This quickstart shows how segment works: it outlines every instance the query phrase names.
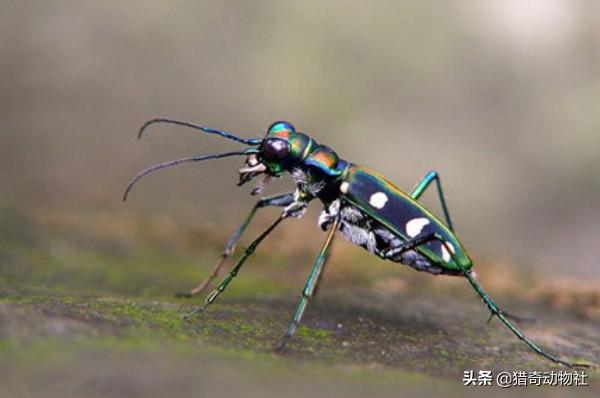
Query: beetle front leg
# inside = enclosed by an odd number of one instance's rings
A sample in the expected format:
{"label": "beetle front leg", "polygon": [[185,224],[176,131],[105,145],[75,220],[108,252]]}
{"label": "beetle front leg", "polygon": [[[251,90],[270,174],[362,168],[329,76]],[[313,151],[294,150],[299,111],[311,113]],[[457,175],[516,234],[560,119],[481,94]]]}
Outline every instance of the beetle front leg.
{"label": "beetle front leg", "polygon": [[281,207],[288,206],[294,202],[294,193],[289,193],[261,199],[257,202],[245,220],[230,238],[227,242],[223,250],[220,258],[217,262],[209,276],[204,281],[194,288],[187,292],[176,293],[176,297],[185,298],[190,298],[203,293],[210,284],[218,275],[220,270],[223,266],[228,258],[234,251],[236,245],[242,235],[246,230],[258,210],[265,207],[276,206]]}
{"label": "beetle front leg", "polygon": [[209,294],[206,298],[203,306],[197,308],[184,316],[184,320],[189,320],[203,311],[214,302],[227,287],[234,277],[236,277],[241,268],[246,261],[254,252],[258,246],[287,216],[285,211],[280,217],[256,239],[250,244],[232,270],[216,289]]}
{"label": "beetle front leg", "polygon": [[339,215],[334,221],[330,229],[326,240],[314,263],[304,288],[302,291],[302,295],[299,301],[287,330],[280,342],[275,348],[277,350],[283,350],[288,342],[291,340],[300,322],[304,312],[310,300],[314,293],[317,282],[318,282],[326,260],[336,232],[339,226],[340,220]]}

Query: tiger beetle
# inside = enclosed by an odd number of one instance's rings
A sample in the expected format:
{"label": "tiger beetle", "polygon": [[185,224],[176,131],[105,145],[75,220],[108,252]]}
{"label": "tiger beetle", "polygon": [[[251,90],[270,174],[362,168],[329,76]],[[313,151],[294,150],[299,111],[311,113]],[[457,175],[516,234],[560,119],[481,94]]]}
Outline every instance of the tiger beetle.
{"label": "tiger beetle", "polygon": [[[269,126],[265,138],[243,138],[226,131],[213,129],[202,125],[166,118],[148,120],[139,131],[139,139],[150,125],[161,123],[171,124],[193,128],[247,145],[246,150],[195,156],[177,159],[152,166],[140,172],[131,180],[124,193],[124,202],[132,188],[142,177],[154,171],[184,163],[235,156],[246,156],[245,163],[239,171],[238,187],[260,176],[264,176],[252,191],[251,195],[261,195],[272,177],[280,177],[286,172],[291,174],[296,184],[295,192],[259,199],[245,220],[228,241],[210,276],[196,288],[179,296],[192,297],[203,292],[215,278],[258,210],[270,206],[284,207],[279,217],[247,247],[233,268],[217,288],[207,296],[204,305],[185,315],[186,320],[193,318],[215,302],[263,240],[285,219],[302,217],[313,199],[319,198],[325,207],[318,220],[319,227],[328,234],[313,265],[288,328],[277,348],[282,349],[295,333],[310,299],[316,291],[336,232],[340,232],[346,239],[383,259],[407,265],[417,270],[437,275],[464,276],[491,312],[490,320],[495,316],[515,335],[534,351],[549,360],[569,367],[589,367],[589,364],[568,362],[548,353],[523,334],[511,321],[517,318],[500,309],[477,281],[472,270],[473,263],[455,232],[443,193],[440,177],[437,172],[431,171],[407,194],[377,172],[342,159],[330,148],[319,143],[306,134],[297,131],[290,122],[278,121]],[[418,200],[434,181],[445,220],[445,224]]]}

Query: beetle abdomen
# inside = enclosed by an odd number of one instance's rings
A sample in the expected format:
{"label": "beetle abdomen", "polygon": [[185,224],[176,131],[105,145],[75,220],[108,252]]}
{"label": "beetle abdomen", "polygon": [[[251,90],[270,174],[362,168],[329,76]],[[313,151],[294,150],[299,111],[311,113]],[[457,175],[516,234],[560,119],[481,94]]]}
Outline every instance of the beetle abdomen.
{"label": "beetle abdomen", "polygon": [[[340,233],[349,241],[382,258],[387,251],[401,245],[404,241],[387,228],[354,205],[336,200],[329,205],[321,214],[318,221],[319,225],[323,230],[327,230],[335,217],[340,213],[341,219],[339,229]],[[443,268],[438,266],[425,257],[414,250],[411,250],[386,259],[391,261],[403,264],[414,268],[415,270],[427,272],[433,274],[450,274],[457,275],[458,273]]]}
{"label": "beetle abdomen", "polygon": [[[433,240],[415,249],[416,252],[438,266],[450,271],[460,271],[460,268],[467,269],[471,268],[472,262],[456,235],[434,215],[418,202],[376,172],[365,168],[353,165],[349,169],[340,187],[343,199],[351,203],[392,232],[396,237],[405,242],[420,236],[434,234],[444,240],[445,244],[438,240]],[[455,263],[455,259],[460,262],[460,267]]]}

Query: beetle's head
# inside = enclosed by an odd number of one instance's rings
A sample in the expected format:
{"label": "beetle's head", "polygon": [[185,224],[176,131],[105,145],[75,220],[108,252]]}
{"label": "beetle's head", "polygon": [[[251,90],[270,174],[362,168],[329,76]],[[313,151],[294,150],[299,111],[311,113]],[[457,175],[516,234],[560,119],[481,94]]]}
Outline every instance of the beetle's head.
{"label": "beetle's head", "polygon": [[256,152],[248,155],[244,167],[239,170],[240,174],[240,179],[239,186],[251,180],[258,175],[264,174],[265,178],[251,193],[256,194],[261,193],[271,177],[279,177],[286,171],[290,171],[302,161],[312,140],[305,134],[296,132],[295,128],[291,123],[284,121],[277,121],[268,128],[266,136],[262,141]]}
{"label": "beetle's head", "polygon": [[240,176],[239,185],[243,185],[259,175],[264,175],[264,179],[252,191],[253,195],[261,193],[271,178],[280,176],[286,171],[290,171],[302,161],[312,146],[312,139],[305,134],[297,133],[291,123],[282,121],[275,122],[268,128],[265,138],[243,138],[229,132],[215,129],[203,125],[167,118],[156,118],[145,122],[137,134],[140,139],[149,126],[158,123],[170,124],[192,128],[208,134],[212,134],[250,146],[243,150],[231,152],[191,156],[157,164],[143,170],[132,178],[124,193],[123,200],[126,200],[131,189],[141,178],[155,171],[189,162],[196,162],[233,156],[247,156],[244,166],[239,170]]}

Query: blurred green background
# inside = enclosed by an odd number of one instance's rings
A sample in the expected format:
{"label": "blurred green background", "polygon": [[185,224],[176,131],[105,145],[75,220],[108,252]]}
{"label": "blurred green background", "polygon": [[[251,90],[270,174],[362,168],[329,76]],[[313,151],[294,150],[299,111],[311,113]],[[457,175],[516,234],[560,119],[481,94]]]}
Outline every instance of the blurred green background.
{"label": "blurred green background", "polygon": [[[125,206],[119,200],[128,178],[145,165],[175,157],[235,147],[232,143],[180,129],[159,126],[140,143],[134,137],[143,120],[159,115],[191,120],[248,136],[260,137],[272,120],[285,119],[338,151],[344,158],[375,168],[408,190],[430,168],[440,171],[458,231],[475,258],[503,259],[546,272],[592,277],[600,275],[598,237],[600,233],[600,181],[597,170],[600,166],[600,8],[595,1],[372,1],[262,1],[258,2],[218,1],[2,1],[0,5],[0,82],[2,126],[0,137],[0,202],[38,215],[50,212],[163,215],[183,229],[191,228],[232,230],[251,205],[248,188],[235,188],[238,159],[187,166],[158,173],[142,182]],[[290,187],[289,179],[270,189],[276,193]]]}
{"label": "blurred green background", "polygon": [[[0,395],[39,396],[49,380],[94,379],[93,394],[85,383],[72,396],[104,396],[130,388],[141,396],[164,396],[151,375],[160,374],[176,386],[181,377],[191,395],[197,387],[186,350],[207,360],[200,384],[218,394],[213,380],[243,392],[244,383],[230,383],[230,374],[247,381],[249,396],[263,396],[266,387],[259,381],[285,366],[280,378],[303,386],[321,367],[261,358],[259,369],[244,373],[257,364],[253,351],[215,352],[194,346],[208,334],[221,346],[265,349],[282,330],[323,237],[315,222],[321,207],[315,202],[305,219],[288,222],[262,246],[227,293],[237,306],[219,306],[207,323],[219,321],[213,335],[182,324],[174,291],[192,288],[208,273],[223,244],[254,203],[249,187],[235,187],[241,159],[228,159],[164,170],[142,180],[124,205],[120,197],[130,177],[148,165],[178,157],[237,148],[235,143],[181,128],[157,125],[140,143],[135,132],[149,117],[166,116],[197,122],[249,137],[261,137],[272,121],[284,119],[334,149],[345,159],[375,168],[408,191],[428,170],[439,170],[453,220],[483,282],[502,297],[569,310],[563,336],[585,318],[577,348],[538,331],[546,344],[575,356],[600,352],[594,344],[600,312],[600,210],[600,3],[592,0],[322,1],[162,1],[0,0],[0,305],[0,352],[0,378],[14,380],[14,391],[0,382]],[[295,356],[336,359],[339,339],[349,338],[338,362],[351,364],[333,376],[323,371],[314,395],[353,379],[343,396],[361,395],[375,385],[382,396],[397,396],[397,387],[465,394],[455,389],[464,366],[526,364],[484,350],[489,336],[520,348],[496,351],[529,354],[514,337],[487,331],[475,347],[467,331],[463,342],[440,347],[418,339],[436,332],[437,322],[457,336],[483,322],[468,311],[486,312],[462,279],[428,276],[381,260],[338,240],[321,290],[341,292],[324,298],[329,307],[312,306]],[[368,335],[385,351],[353,349],[352,336],[367,341],[359,332],[340,337],[321,323],[352,325],[370,315]],[[416,370],[452,378],[449,383],[410,373],[380,373],[380,366],[415,371],[404,358],[429,348],[428,361]],[[277,209],[262,213],[242,241],[242,247],[279,213]],[[268,194],[289,191],[293,181],[287,177],[271,184]],[[145,350],[165,337],[177,354]],[[120,368],[140,365],[145,362],[165,365],[122,374]],[[413,290],[409,307],[397,306],[397,296]],[[428,193],[424,201],[439,212],[435,194]],[[311,333],[324,338],[314,350],[310,344]],[[130,354],[116,360],[102,356],[126,351]],[[63,387],[46,391],[51,396],[65,396]],[[39,386],[22,389],[29,379],[40,380]],[[240,326],[239,331],[218,334],[229,325]],[[122,347],[136,340],[134,355]],[[98,369],[115,373],[93,379]],[[547,307],[528,311],[545,315]],[[86,295],[103,298],[88,303]],[[68,369],[55,378],[54,369]],[[453,305],[462,316],[454,320]],[[283,299],[286,307],[270,302]],[[265,313],[269,322],[257,323]],[[287,395],[299,396],[300,387]]]}

